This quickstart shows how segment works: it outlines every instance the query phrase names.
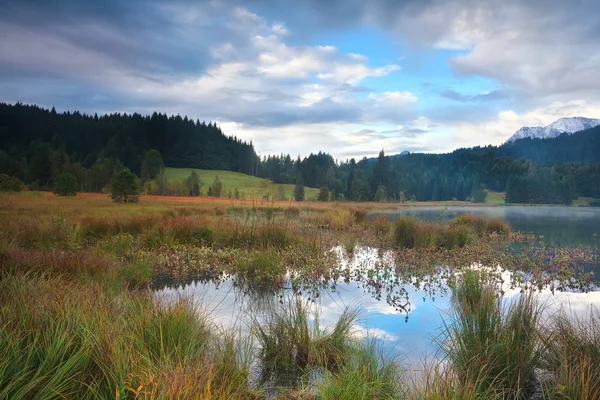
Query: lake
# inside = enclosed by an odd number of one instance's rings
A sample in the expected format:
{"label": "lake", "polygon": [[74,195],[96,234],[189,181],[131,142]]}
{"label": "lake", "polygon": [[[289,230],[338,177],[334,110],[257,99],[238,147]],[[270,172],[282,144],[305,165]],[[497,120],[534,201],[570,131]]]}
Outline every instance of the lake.
{"label": "lake", "polygon": [[[361,311],[361,318],[355,333],[358,337],[376,338],[387,353],[396,355],[406,364],[417,368],[424,358],[431,359],[436,357],[437,349],[435,342],[442,319],[448,315],[449,295],[443,291],[444,285],[434,294],[420,290],[409,284],[405,286],[407,298],[410,303],[410,313],[405,313],[389,301],[385,289],[376,292],[362,282],[336,282],[335,287],[322,290],[316,299],[304,293],[306,299],[311,298],[315,314],[319,316],[321,326],[331,326],[341,314],[345,307],[358,307]],[[392,219],[408,215],[427,220],[448,220],[458,214],[470,213],[505,220],[516,230],[544,237],[544,243],[556,246],[572,246],[583,245],[597,248],[600,244],[600,210],[590,208],[556,207],[416,207],[397,210],[373,213],[372,217],[383,214]],[[161,289],[156,292],[157,297],[169,300],[184,296],[192,299],[203,309],[209,312],[219,325],[247,332],[253,321],[259,321],[266,310],[282,301],[291,300],[295,295],[291,289],[283,289],[277,293],[266,295],[248,291],[236,285],[234,281],[226,279],[218,284],[210,282],[191,282],[185,286]],[[588,293],[558,292],[552,294],[547,289],[538,294],[539,301],[546,305],[548,313],[559,307],[568,307],[573,314],[584,315],[592,304],[600,307],[600,292],[594,291]],[[341,269],[348,267],[365,271],[373,270],[377,264],[393,264],[393,260],[374,249],[357,247],[350,258],[341,248],[332,249],[338,254]],[[518,294],[518,290],[510,290],[506,286],[506,299]]]}

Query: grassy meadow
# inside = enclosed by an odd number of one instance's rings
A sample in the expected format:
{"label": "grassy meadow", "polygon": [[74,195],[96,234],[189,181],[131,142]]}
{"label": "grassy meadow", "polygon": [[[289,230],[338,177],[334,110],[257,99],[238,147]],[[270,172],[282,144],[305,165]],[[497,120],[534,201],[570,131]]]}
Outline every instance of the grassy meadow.
{"label": "grassy meadow", "polygon": [[[302,203],[247,200],[191,199],[142,196],[138,204],[116,204],[106,195],[54,196],[36,191],[0,196],[0,398],[13,399],[349,399],[418,399],[527,398],[536,390],[546,398],[596,399],[600,394],[600,317],[596,311],[587,320],[574,320],[566,315],[555,315],[542,326],[537,302],[526,294],[507,306],[500,302],[496,275],[467,270],[475,261],[540,272],[539,260],[555,257],[550,274],[565,275],[577,257],[588,257],[579,249],[537,254],[531,257],[506,253],[505,246],[515,241],[527,243],[534,239],[513,231],[501,221],[463,215],[447,223],[433,223],[404,218],[392,222],[384,216],[370,219],[367,210],[391,206],[372,203]],[[303,301],[274,303],[265,322],[249,319],[250,333],[245,335],[219,326],[210,313],[185,298],[166,303],[152,295],[157,280],[179,285],[198,279],[218,280],[228,276],[257,294],[276,293],[284,286],[312,287],[314,295],[342,279],[362,280],[365,286],[380,288],[394,282],[435,275],[444,264],[450,273],[453,312],[441,328],[446,333],[440,343],[445,355],[441,361],[433,361],[416,376],[398,359],[381,354],[375,342],[359,340],[352,334],[361,315],[349,308],[331,328],[322,328]],[[364,276],[361,271],[341,270],[336,253],[329,251],[337,245],[349,257],[357,246],[370,246],[389,251],[394,257],[393,272]],[[299,378],[273,394],[263,384],[291,374]],[[321,377],[316,386],[306,384],[305,377],[318,371]],[[541,382],[533,371],[543,369],[549,377]]]}
{"label": "grassy meadow", "polygon": [[[224,191],[225,195],[230,189],[233,193],[236,187],[242,196],[247,199],[262,199],[267,196],[271,199],[275,198],[280,192],[279,186],[283,187],[283,191],[284,195],[287,200],[293,200],[294,196],[293,191],[295,186],[291,184],[276,184],[267,179],[252,176],[237,172],[213,170],[205,170],[186,168],[166,168],[165,173],[168,181],[181,181],[190,176],[191,172],[195,171],[203,183],[202,193],[205,194],[217,175],[225,187]],[[318,196],[319,190],[314,188],[305,187],[305,200],[316,200]]]}

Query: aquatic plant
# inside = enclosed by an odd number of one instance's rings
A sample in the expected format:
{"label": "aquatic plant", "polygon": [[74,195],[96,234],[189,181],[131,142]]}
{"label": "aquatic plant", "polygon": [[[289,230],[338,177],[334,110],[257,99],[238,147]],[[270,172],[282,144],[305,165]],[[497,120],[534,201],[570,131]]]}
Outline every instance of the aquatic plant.
{"label": "aquatic plant", "polygon": [[376,342],[372,342],[358,344],[353,347],[343,365],[337,371],[326,374],[324,381],[318,387],[318,398],[322,400],[381,399],[399,399],[404,397],[408,391],[404,384],[401,370],[394,360],[386,355],[378,354]]}
{"label": "aquatic plant", "polygon": [[544,391],[549,398],[587,399],[600,398],[600,313],[597,308],[591,308],[589,314],[584,317],[572,317],[563,309],[556,314],[548,322],[550,327],[541,331],[544,344],[543,357],[543,366],[550,374],[543,383]]}
{"label": "aquatic plant", "polygon": [[300,298],[296,300],[277,308],[273,307],[267,314],[264,321],[255,319],[253,325],[253,332],[260,345],[260,356],[262,368],[262,381],[269,379],[274,375],[280,374],[298,376],[310,369],[319,367],[333,371],[339,368],[347,352],[350,348],[351,338],[358,314],[357,310],[346,308],[332,328],[328,329],[321,329],[317,316],[312,319],[307,305]]}
{"label": "aquatic plant", "polygon": [[475,271],[466,270],[452,290],[452,319],[448,322],[444,322],[443,329],[444,338],[441,342],[441,347],[460,384],[500,394],[505,398],[521,398],[527,394],[527,389],[535,379],[534,370],[539,365],[540,353],[540,344],[538,334],[540,311],[531,294],[524,294],[508,304],[507,309],[503,310],[502,301],[494,287],[482,279],[482,275]]}

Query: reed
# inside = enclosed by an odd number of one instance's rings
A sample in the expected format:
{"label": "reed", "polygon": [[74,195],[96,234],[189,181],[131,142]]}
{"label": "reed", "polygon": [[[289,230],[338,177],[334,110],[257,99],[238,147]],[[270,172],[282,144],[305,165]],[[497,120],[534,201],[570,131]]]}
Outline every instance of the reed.
{"label": "reed", "polygon": [[444,322],[443,331],[445,339],[441,343],[441,347],[461,386],[476,388],[481,391],[501,394],[505,398],[524,398],[535,378],[534,372],[540,361],[540,343],[538,334],[540,310],[531,294],[523,294],[511,302],[503,310],[502,301],[495,288],[485,281],[482,275],[474,271],[466,271],[453,289],[452,302],[452,317],[450,322]]}
{"label": "reed", "polygon": [[588,399],[600,398],[600,311],[596,308],[591,308],[589,314],[584,317],[571,317],[564,309],[555,314],[550,322],[550,328],[541,332],[544,341],[543,366],[551,373],[550,378],[544,384],[544,391],[548,398]]}
{"label": "reed", "polygon": [[407,390],[403,383],[402,373],[398,365],[391,359],[384,355],[378,354],[376,342],[358,344],[353,347],[340,369],[332,373],[328,373],[323,382],[318,388],[318,399],[323,400],[384,399],[401,399],[407,394]]}
{"label": "reed", "polygon": [[260,357],[263,370],[261,380],[266,381],[279,374],[295,376],[300,376],[308,370],[320,367],[332,371],[338,369],[350,348],[351,338],[358,315],[358,310],[346,309],[332,328],[328,329],[321,329],[317,317],[311,320],[311,316],[307,305],[298,299],[296,301],[270,310],[263,321],[256,319],[253,324],[253,332],[260,345]]}

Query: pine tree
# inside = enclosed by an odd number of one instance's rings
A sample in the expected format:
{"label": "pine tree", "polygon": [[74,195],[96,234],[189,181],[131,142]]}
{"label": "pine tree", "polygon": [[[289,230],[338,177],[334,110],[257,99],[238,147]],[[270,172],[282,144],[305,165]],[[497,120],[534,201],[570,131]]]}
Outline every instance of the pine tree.
{"label": "pine tree", "polygon": [[115,176],[111,186],[111,197],[115,202],[122,203],[137,202],[139,199],[139,183],[137,177],[132,172],[127,169],[123,169],[118,173]]}
{"label": "pine tree", "polygon": [[322,185],[320,189],[318,197],[318,201],[325,202],[327,202],[329,199],[329,192],[327,186],[328,185]]}
{"label": "pine tree", "polygon": [[295,201],[304,201],[305,195],[305,191],[304,187],[301,183],[297,183],[294,188],[294,197]]}
{"label": "pine tree", "polygon": [[57,181],[54,186],[53,193],[62,196],[75,196],[77,192],[78,186],[77,178],[72,174],[67,172],[63,172]]}
{"label": "pine tree", "polygon": [[375,201],[380,202],[385,202],[387,199],[386,189],[385,186],[381,185],[379,185],[376,192],[375,197]]}

